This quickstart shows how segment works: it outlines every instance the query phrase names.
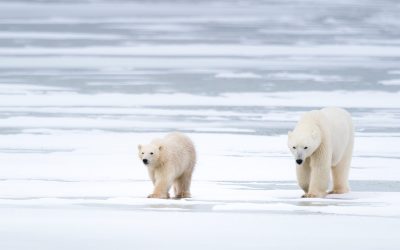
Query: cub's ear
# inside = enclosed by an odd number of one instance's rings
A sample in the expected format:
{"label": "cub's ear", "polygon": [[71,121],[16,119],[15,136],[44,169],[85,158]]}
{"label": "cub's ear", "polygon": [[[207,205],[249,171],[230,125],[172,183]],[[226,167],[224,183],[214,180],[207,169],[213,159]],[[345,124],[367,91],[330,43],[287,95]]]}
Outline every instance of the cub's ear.
{"label": "cub's ear", "polygon": [[138,147],[139,152],[142,148],[142,145],[140,143],[138,146]]}
{"label": "cub's ear", "polygon": [[288,131],[288,136],[291,137],[292,135],[292,131]]}
{"label": "cub's ear", "polygon": [[159,148],[160,151],[164,148],[160,145]]}

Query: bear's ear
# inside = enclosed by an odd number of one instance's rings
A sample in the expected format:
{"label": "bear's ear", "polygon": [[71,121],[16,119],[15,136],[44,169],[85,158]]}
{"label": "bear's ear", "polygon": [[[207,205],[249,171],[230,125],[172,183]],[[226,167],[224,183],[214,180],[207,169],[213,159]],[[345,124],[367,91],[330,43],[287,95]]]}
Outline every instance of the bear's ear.
{"label": "bear's ear", "polygon": [[288,131],[288,136],[291,137],[292,135],[292,131]]}
{"label": "bear's ear", "polygon": [[159,148],[160,152],[161,151],[163,147],[160,145]]}
{"label": "bear's ear", "polygon": [[142,145],[140,143],[138,146],[138,150],[140,151],[142,147]]}

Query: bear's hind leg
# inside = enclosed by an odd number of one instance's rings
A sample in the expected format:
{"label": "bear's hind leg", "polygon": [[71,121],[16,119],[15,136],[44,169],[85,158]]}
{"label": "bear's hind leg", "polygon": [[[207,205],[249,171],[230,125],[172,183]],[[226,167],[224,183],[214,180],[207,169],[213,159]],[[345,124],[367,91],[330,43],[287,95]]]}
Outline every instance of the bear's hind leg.
{"label": "bear's hind leg", "polygon": [[191,171],[188,171],[184,173],[175,181],[174,185],[175,195],[175,199],[188,198],[192,197],[191,196],[190,191],[190,187],[191,183],[192,173]]}

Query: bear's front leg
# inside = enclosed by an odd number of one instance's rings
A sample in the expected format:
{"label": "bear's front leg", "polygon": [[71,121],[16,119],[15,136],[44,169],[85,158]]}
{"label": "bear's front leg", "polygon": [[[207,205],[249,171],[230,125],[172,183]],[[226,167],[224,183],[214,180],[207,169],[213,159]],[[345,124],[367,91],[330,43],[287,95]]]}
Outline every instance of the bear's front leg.
{"label": "bear's front leg", "polygon": [[321,198],[326,196],[329,183],[330,173],[330,168],[329,163],[321,163],[317,165],[312,165],[310,166],[311,170],[310,180],[310,184],[308,192],[302,197],[307,198]]}
{"label": "bear's front leg", "polygon": [[153,184],[154,186],[156,181],[155,176],[155,170],[151,168],[148,168],[148,174]]}
{"label": "bear's front leg", "polygon": [[169,191],[168,193],[170,185],[165,181],[160,181],[155,183],[155,186],[152,194],[149,195],[148,198],[155,198],[164,199],[168,199],[170,198]]}
{"label": "bear's front leg", "polygon": [[157,179],[158,176],[156,174],[156,179],[154,187],[153,193],[148,196],[148,198],[153,198],[168,199],[170,198],[169,191],[170,188],[172,184],[172,178],[169,178],[164,176],[163,175],[161,179],[160,177]]}
{"label": "bear's front leg", "polygon": [[305,193],[303,196],[307,194],[309,189],[310,179],[310,172],[311,172],[308,159],[306,159],[304,163],[300,166],[296,165],[296,170],[298,185],[302,188]]}

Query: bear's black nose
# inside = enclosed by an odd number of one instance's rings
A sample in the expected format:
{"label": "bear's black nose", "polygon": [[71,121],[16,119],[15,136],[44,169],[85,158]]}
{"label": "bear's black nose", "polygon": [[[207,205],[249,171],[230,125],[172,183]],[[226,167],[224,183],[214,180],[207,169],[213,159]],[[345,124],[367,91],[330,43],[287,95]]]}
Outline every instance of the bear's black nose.
{"label": "bear's black nose", "polygon": [[302,159],[298,159],[297,158],[296,163],[300,165],[301,163],[302,165],[303,160]]}
{"label": "bear's black nose", "polygon": [[148,164],[148,160],[147,159],[143,159],[143,163],[146,164]]}

